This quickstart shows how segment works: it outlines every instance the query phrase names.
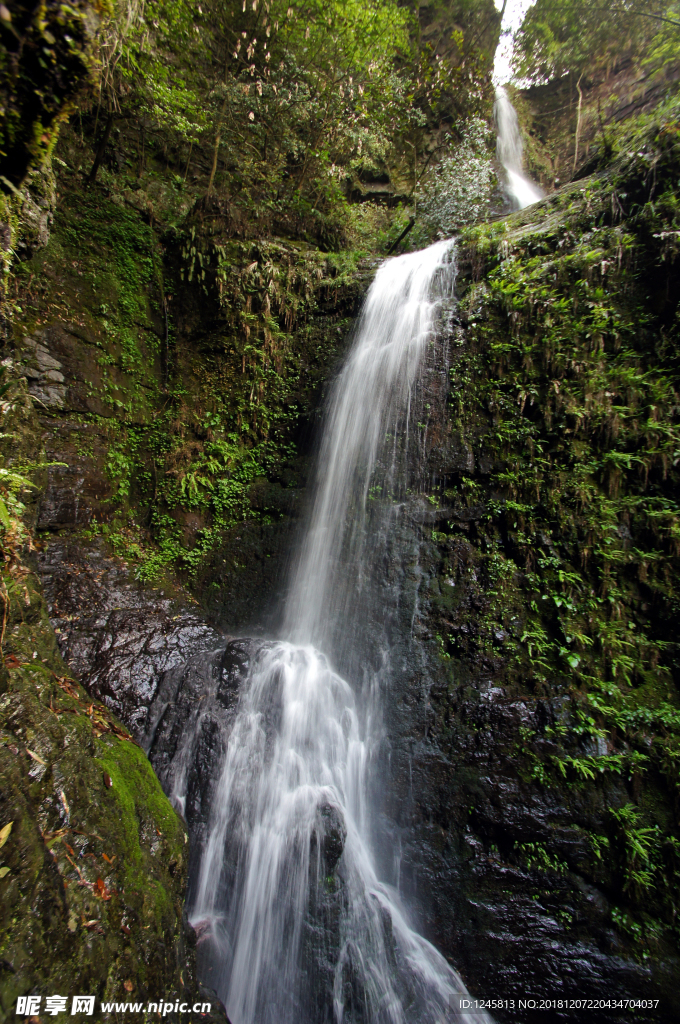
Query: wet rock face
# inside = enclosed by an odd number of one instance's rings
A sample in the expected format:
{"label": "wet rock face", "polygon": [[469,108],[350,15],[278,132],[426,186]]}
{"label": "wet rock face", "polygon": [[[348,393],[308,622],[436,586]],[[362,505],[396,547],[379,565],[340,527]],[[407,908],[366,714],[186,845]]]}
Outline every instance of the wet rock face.
{"label": "wet rock face", "polygon": [[318,828],[314,834],[315,840],[319,842],[325,870],[329,875],[333,873],[342,855],[347,834],[347,830],[344,821],[336,808],[328,804],[324,804],[318,808]]}
{"label": "wet rock face", "polygon": [[202,652],[162,674],[148,714],[148,727],[142,741],[164,789],[188,823],[192,842],[192,863],[197,865],[207,833],[215,786],[219,779],[219,771],[241,686],[247,675],[251,659],[262,646],[262,641],[244,639],[222,644],[212,650]]}
{"label": "wet rock face", "polygon": [[[442,582],[437,547],[420,533],[417,519],[406,512],[395,529],[372,600],[381,611],[363,633],[366,652],[379,645],[389,648],[389,665],[382,673],[385,743],[373,774],[376,839],[383,877],[399,888],[417,926],[458,969],[474,996],[503,992],[505,997],[597,997],[601,991],[617,993],[618,998],[660,998],[665,1009],[640,1019],[669,1022],[675,1019],[674,979],[680,969],[672,947],[660,947],[656,961],[637,959],[634,945],[612,927],[613,898],[606,887],[591,884],[587,867],[593,852],[587,835],[606,833],[607,807],[627,803],[626,781],[616,776],[607,784],[575,794],[536,785],[521,776],[516,755],[528,732],[561,718],[564,702],[508,697],[503,682],[504,663],[467,662],[467,678],[453,686],[431,635],[432,596]],[[549,849],[551,864],[531,860],[531,850]],[[623,1022],[625,1014],[613,1011],[601,1015],[608,1022]],[[444,702],[451,714],[445,731],[439,718]],[[553,1020],[576,1020],[575,1015],[554,1013]],[[470,584],[466,600],[475,601],[474,584]],[[499,1012],[499,1021],[517,1019]],[[523,860],[517,849],[529,851]]]}
{"label": "wet rock face", "polygon": [[15,1020],[17,997],[31,994],[67,996],[89,994],[100,1000],[148,1002],[163,993],[193,1003],[198,999],[213,1004],[208,1018],[216,1024],[227,1024],[216,997],[204,992],[195,975],[195,936],[183,916],[189,850],[185,825],[171,808],[143,753],[107,709],[100,706],[71,678],[58,650],[35,574],[26,569],[21,576],[25,586],[11,594],[6,612],[3,651],[7,663],[0,676],[0,828],[12,823],[0,853],[3,871],[0,881],[0,1022]]}
{"label": "wet rock face", "polygon": [[29,392],[44,405],[59,408],[63,407],[65,395],[64,378],[61,363],[51,355],[43,342],[31,337],[24,338],[23,358],[18,365],[19,372],[29,380]]}
{"label": "wet rock face", "polygon": [[222,642],[222,634],[210,626],[186,604],[178,603],[154,590],[138,585],[120,562],[105,555],[102,547],[96,544],[87,546],[67,538],[51,538],[37,559],[46,598],[62,656],[89,692],[112,709],[140,740],[149,732],[148,713],[164,673],[187,662],[196,652],[210,650]]}
{"label": "wet rock face", "polygon": [[[514,697],[507,684],[505,659],[480,654],[451,664],[442,661],[433,635],[435,600],[446,585],[437,548],[406,509],[396,525],[371,600],[380,613],[365,627],[362,643],[377,664],[376,649],[389,650],[389,663],[382,671],[385,742],[373,774],[376,839],[383,877],[399,888],[419,930],[454,964],[475,996],[501,991],[507,997],[597,997],[602,990],[633,999],[660,998],[661,1008],[640,1019],[671,1022],[677,1018],[678,957],[670,942],[658,942],[656,957],[641,958],[634,942],[612,924],[619,902],[604,871],[601,882],[593,883],[591,835],[607,835],[611,819],[608,808],[624,806],[630,799],[630,779],[616,775],[579,787],[541,786],[523,772],[519,753],[550,725],[556,729],[565,716],[564,698]],[[457,581],[458,599],[469,612],[467,627],[473,637],[482,609],[478,581],[471,575],[466,585]],[[602,1012],[606,1022],[624,1022],[626,1012]],[[537,739],[536,754],[550,754],[549,740]],[[574,1021],[575,1013],[555,1014],[552,1019]],[[499,1012],[498,1020],[513,1021],[513,1015]],[[599,753],[585,742],[583,755]]]}

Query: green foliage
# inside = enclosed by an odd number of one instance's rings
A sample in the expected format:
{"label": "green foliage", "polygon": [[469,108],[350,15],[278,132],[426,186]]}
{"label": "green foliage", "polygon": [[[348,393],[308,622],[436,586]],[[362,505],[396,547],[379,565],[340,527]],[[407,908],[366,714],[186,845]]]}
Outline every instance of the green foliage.
{"label": "green foliage", "polygon": [[562,875],[567,869],[567,864],[548,852],[544,844],[537,842],[530,842],[526,843],[515,843],[515,850],[525,863],[529,870],[536,870],[540,872],[553,872]]}
{"label": "green foliage", "polygon": [[[113,513],[110,523],[92,524],[89,533],[106,537],[117,555],[134,564],[136,578],[149,582],[157,581],[169,570],[174,568],[194,576],[210,553],[233,527],[250,519],[266,520],[267,516],[253,508],[250,498],[250,486],[257,480],[273,473],[283,457],[294,454],[292,449],[270,441],[248,446],[240,434],[225,434],[220,428],[220,417],[208,413],[213,440],[204,444],[174,445],[167,439],[167,419],[151,430],[131,428],[109,452],[106,468],[116,486],[112,502],[120,510]],[[126,512],[135,487],[138,499],[148,500],[150,496],[144,493],[151,477],[138,456],[142,442],[150,447],[154,458],[153,476],[156,482],[150,510],[152,543],[148,531],[139,530],[134,512]],[[204,524],[189,547],[186,543],[177,516],[196,514]]]}
{"label": "green foliage", "polygon": [[632,889],[644,893],[653,887],[656,867],[655,861],[659,846],[660,832],[658,826],[644,828],[639,810],[630,803],[618,809],[611,809],[610,813],[616,824],[618,845],[622,852],[623,868],[625,876],[624,893]]}
{"label": "green foliage", "polygon": [[34,483],[24,474],[37,467],[31,466],[23,472],[17,472],[16,468],[0,466],[0,524],[2,528],[2,549],[7,558],[15,557],[29,541],[29,534],[23,520],[26,509],[25,503],[21,500],[27,490],[34,487]]}
{"label": "green foliage", "polygon": [[[680,428],[677,422],[677,371],[669,331],[659,330],[635,282],[641,266],[650,261],[672,274],[670,261],[656,241],[643,257],[639,247],[676,229],[674,206],[668,206],[661,172],[654,210],[642,202],[624,230],[608,216],[608,191],[586,186],[581,193],[586,222],[578,230],[568,213],[555,236],[541,234],[500,244],[497,260],[487,273],[486,306],[503,312],[482,325],[472,316],[472,331],[480,340],[494,372],[478,385],[476,399],[491,421],[485,445],[500,466],[493,480],[505,499],[490,510],[507,532],[507,551],[522,568],[535,610],[521,637],[535,679],[548,679],[553,670],[573,672],[576,680],[591,677],[638,686],[650,675],[665,677],[666,638],[643,608],[623,616],[632,588],[641,583],[651,603],[664,602],[677,567],[679,515],[672,484],[680,450]],[[498,330],[502,318],[507,318],[510,330]],[[461,369],[475,357],[461,355]],[[458,401],[455,367],[453,401]]]}
{"label": "green foliage", "polygon": [[651,950],[655,952],[658,948],[658,942],[663,930],[663,923],[644,915],[643,919],[637,918],[627,911],[615,906],[611,912],[611,920],[615,927],[638,946],[643,960],[648,958]]}
{"label": "green foliage", "polygon": [[97,360],[101,373],[101,383],[90,383],[90,396],[98,398],[125,420],[137,419],[155,401],[159,390],[153,363],[160,350],[157,321],[162,293],[162,275],[158,241],[153,230],[135,213],[89,192],[64,197],[57,236],[71,267],[77,267],[82,285],[90,291],[93,314],[90,324],[95,335],[102,335]]}
{"label": "green foliage", "polygon": [[196,5],[183,0],[161,0],[148,9],[143,0],[117,0],[112,18],[100,39],[100,98],[110,110],[117,111],[129,103],[137,104],[155,125],[164,127],[195,142],[206,124],[201,107],[194,62],[201,57],[201,46],[198,38]]}
{"label": "green foliage", "polygon": [[495,138],[488,125],[482,118],[476,117],[459,128],[460,140],[442,160],[420,187],[418,198],[418,209],[428,236],[448,237],[462,225],[477,222],[486,218],[492,193],[496,180],[493,165],[493,150]]}
{"label": "green foliage", "polygon": [[[295,455],[289,438],[300,413],[300,359],[325,361],[333,345],[315,333],[311,323],[321,295],[353,293],[357,286],[357,260],[354,254],[329,254],[277,242],[237,243],[212,232],[213,222],[195,221],[181,236],[181,277],[194,286],[198,283],[206,300],[214,303],[219,324],[214,357],[202,367],[199,393],[188,394],[180,378],[165,395],[161,409],[146,422],[137,422],[149,396],[157,395],[158,383],[148,362],[154,334],[149,332],[140,350],[140,329],[150,322],[146,292],[156,286],[154,237],[137,218],[111,204],[107,221],[100,223],[88,202],[69,212],[58,234],[68,253],[85,230],[91,244],[79,247],[79,264],[93,281],[96,296],[103,271],[101,255],[106,254],[106,302],[98,303],[106,338],[99,359],[103,385],[92,392],[110,404],[120,419],[106,422],[108,448],[103,466],[114,487],[109,503],[111,522],[92,529],[105,535],[118,555],[132,561],[139,579],[156,580],[173,567],[194,575],[231,529],[245,520],[269,521],[269,512],[253,508],[249,490],[256,479],[271,477],[281,464]],[[132,507],[144,505],[148,529],[142,531]],[[188,516],[195,526],[189,535],[181,527]]]}
{"label": "green foliage", "polygon": [[141,111],[141,164],[146,147],[174,155],[180,184],[187,177],[193,152],[205,172],[200,189],[214,197],[227,195],[251,220],[284,222],[274,233],[315,238],[328,248],[337,245],[347,220],[346,195],[359,180],[394,173],[401,188],[414,189],[421,169],[432,159],[432,131],[440,141],[453,119],[463,127],[468,117],[488,110],[492,28],[497,17],[489,0],[459,1],[453,11],[447,6],[435,12],[442,31],[439,45],[422,39],[415,12],[397,0],[317,0],[288,4],[288,0],[206,1],[198,6],[186,0],[163,0],[152,8],[135,0],[122,2],[101,43],[102,69],[98,105],[110,110],[116,124]]}
{"label": "green foliage", "polygon": [[596,67],[605,67],[628,55],[646,59],[657,65],[663,64],[673,50],[677,55],[678,33],[680,29],[680,10],[676,2],[658,2],[650,4],[645,0],[618,0],[614,3],[591,4],[578,0],[563,0],[559,3],[549,0],[537,0],[529,9],[515,37],[514,68],[518,77],[540,82],[562,77],[567,74],[591,75]]}
{"label": "green foliage", "polygon": [[207,145],[215,154],[208,186],[211,190],[222,147],[236,165],[231,183],[273,209],[308,213],[324,205],[333,191],[336,164],[380,157],[397,123],[414,116],[403,77],[396,73],[395,60],[409,55],[409,13],[393,0],[379,3],[369,0],[325,4],[312,0],[302,8],[276,0],[264,3],[206,2],[198,7],[187,0],[167,0],[149,9],[131,2],[121,8],[113,31],[105,38],[103,83],[109,107],[139,105],[153,126],[182,141]]}

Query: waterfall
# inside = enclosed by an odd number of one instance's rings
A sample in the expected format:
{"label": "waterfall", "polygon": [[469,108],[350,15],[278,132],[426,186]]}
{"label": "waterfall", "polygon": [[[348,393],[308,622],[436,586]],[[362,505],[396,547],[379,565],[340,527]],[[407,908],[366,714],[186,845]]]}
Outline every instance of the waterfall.
{"label": "waterfall", "polygon": [[[310,642],[326,650],[333,644],[333,633],[347,624],[367,568],[364,547],[376,538],[366,528],[367,498],[378,456],[385,462],[383,487],[390,492],[403,485],[406,474],[400,432],[408,433],[412,392],[425,347],[431,339],[441,298],[452,291],[455,266],[450,257],[452,243],[446,240],[419,252],[387,261],[378,270],[360,316],[355,343],[332,393],[319,460],[319,471],[313,511],[296,572],[286,617],[287,633],[300,642]],[[344,564],[350,566],[350,579],[343,578],[339,569],[344,548]],[[392,442],[381,452],[386,434]]]}
{"label": "waterfall", "polygon": [[[333,666],[348,663],[362,616],[371,614],[369,586],[374,554],[408,487],[409,436],[420,443],[413,421],[419,368],[437,333],[443,306],[452,295],[456,264],[451,242],[440,242],[421,252],[390,259],[379,268],[365,302],[348,359],[333,388],[328,405],[309,523],[292,576],[284,641],[241,641],[242,675],[236,688],[222,661],[207,673],[209,692],[186,691],[184,737],[163,780],[180,810],[193,801],[190,765],[202,726],[211,717],[209,748],[218,754],[209,769],[215,778],[192,891],[190,919],[198,934],[204,981],[217,989],[234,1024],[441,1024],[459,1020],[458,999],[467,995],[463,982],[433,945],[412,928],[398,892],[380,877],[372,844],[370,773],[381,738],[380,687],[370,669],[350,684]],[[469,1011],[459,1019],[480,1024],[487,1016]]]}
{"label": "waterfall", "polygon": [[523,149],[517,115],[504,87],[497,85],[495,94],[494,115],[497,128],[497,157],[506,174],[506,190],[516,209],[522,209],[539,201],[543,196],[543,192],[523,170]]}

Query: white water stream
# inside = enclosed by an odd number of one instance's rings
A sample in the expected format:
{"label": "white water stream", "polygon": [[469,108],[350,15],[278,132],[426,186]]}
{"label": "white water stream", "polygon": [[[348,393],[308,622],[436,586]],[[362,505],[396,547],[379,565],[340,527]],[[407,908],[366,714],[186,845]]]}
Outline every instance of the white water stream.
{"label": "white water stream", "polygon": [[523,148],[517,115],[504,87],[500,85],[496,87],[494,110],[494,116],[497,128],[497,155],[506,175],[506,189],[513,204],[517,209],[522,209],[539,201],[545,195],[540,188],[525,172],[523,166]]}
{"label": "white water stream", "polygon": [[380,689],[367,671],[363,680],[346,681],[335,672],[321,648],[336,656],[339,643],[351,648],[374,541],[367,508],[378,460],[383,470],[383,493],[395,495],[405,486],[404,433],[409,428],[410,405],[423,356],[437,329],[442,301],[451,295],[456,271],[451,242],[441,242],[425,250],[386,261],[378,270],[366,300],[351,352],[332,392],[320,454],[311,519],[293,576],[286,618],[286,640],[262,645],[253,659],[240,695],[219,774],[191,915],[193,925],[212,945],[215,984],[234,1024],[449,1024],[460,1019],[472,1024],[488,1020],[483,1013],[458,1014],[458,998],[467,993],[460,978],[434,946],[412,928],[397,891],[379,878],[371,840],[370,773],[381,734]]}

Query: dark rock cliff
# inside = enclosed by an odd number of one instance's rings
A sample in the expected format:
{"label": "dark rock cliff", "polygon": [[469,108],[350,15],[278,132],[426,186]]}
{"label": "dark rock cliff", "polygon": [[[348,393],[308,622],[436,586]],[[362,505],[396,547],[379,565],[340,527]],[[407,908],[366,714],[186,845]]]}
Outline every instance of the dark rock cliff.
{"label": "dark rock cliff", "polygon": [[[678,682],[674,620],[677,601],[677,463],[674,455],[677,424],[677,280],[674,185],[678,155],[676,122],[671,112],[642,134],[606,173],[579,181],[533,209],[492,227],[472,230],[460,246],[459,326],[451,338],[448,414],[433,432],[432,461],[439,503],[425,514],[418,545],[406,516],[385,578],[381,608],[387,608],[399,573],[402,607],[392,601],[394,669],[385,700],[390,742],[388,775],[396,782],[385,807],[394,829],[390,845],[401,844],[399,883],[422,907],[423,926],[479,993],[599,998],[603,991],[661,1001],[644,1019],[669,1021],[677,1017],[678,955],[676,926]],[[553,1010],[553,1019],[580,1019],[578,1010]],[[626,1019],[614,1006],[603,1014],[611,1021]]]}
{"label": "dark rock cliff", "polygon": [[[584,177],[596,169],[604,151],[616,148],[619,129],[632,119],[652,112],[676,91],[680,71],[675,63],[668,61],[661,71],[626,56],[615,62],[614,67],[586,72],[579,78],[572,74],[530,87],[511,89],[512,99],[517,110],[524,135],[526,164],[528,168],[545,189],[551,190],[577,176]],[[579,118],[579,91],[581,95],[581,109]]]}

